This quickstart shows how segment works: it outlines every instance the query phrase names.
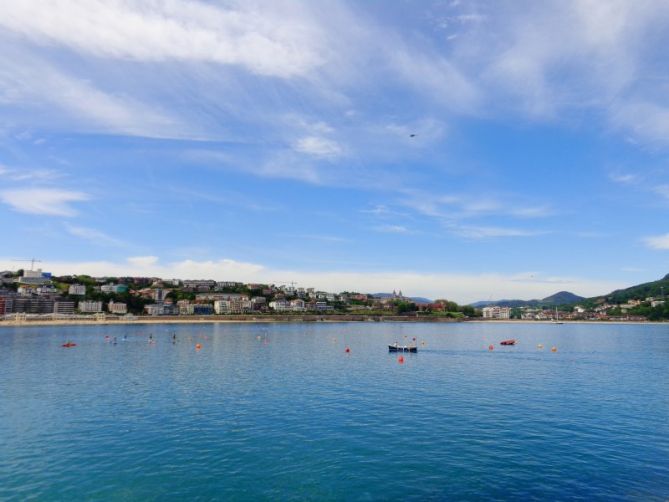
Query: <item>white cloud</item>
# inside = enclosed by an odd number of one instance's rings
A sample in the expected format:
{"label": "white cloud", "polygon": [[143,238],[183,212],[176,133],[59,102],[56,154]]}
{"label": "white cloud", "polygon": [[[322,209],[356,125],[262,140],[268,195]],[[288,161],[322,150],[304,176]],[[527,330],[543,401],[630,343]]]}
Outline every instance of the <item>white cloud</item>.
{"label": "white cloud", "polygon": [[644,239],[646,246],[652,249],[663,250],[669,250],[669,233],[665,234],[656,236],[651,236]]}
{"label": "white cloud", "polygon": [[318,157],[329,158],[334,158],[340,156],[343,152],[342,147],[335,141],[323,137],[313,136],[309,136],[298,139],[293,146],[294,150],[301,153],[304,153]]}
{"label": "white cloud", "polygon": [[[554,293],[557,289],[570,291],[585,296],[604,294],[627,285],[616,281],[603,281],[574,277],[552,277],[544,278],[526,274],[486,274],[426,273],[391,270],[381,272],[349,271],[326,272],[322,271],[301,271],[276,269],[228,259],[202,261],[188,260],[160,265],[158,261],[147,260],[143,263],[116,262],[43,262],[43,268],[57,275],[76,274],[86,274],[94,276],[154,276],[166,278],[231,280],[235,281],[283,284],[287,277],[295,281],[301,286],[336,292],[354,289],[363,292],[380,292],[400,289],[407,295],[433,298],[450,298],[462,304],[488,298],[493,294],[495,298],[542,298]],[[8,259],[0,259],[0,269],[16,269],[16,263]]]}
{"label": "white cloud", "polygon": [[609,179],[617,183],[626,185],[628,184],[632,184],[638,181],[639,179],[638,175],[633,174],[629,173],[612,173],[609,175]]}
{"label": "white cloud", "polygon": [[82,192],[47,188],[32,188],[30,189],[13,189],[0,192],[0,201],[8,205],[15,211],[30,214],[37,214],[53,216],[73,216],[77,214],[76,210],[69,205],[73,202],[85,201],[89,199],[88,195]]}
{"label": "white cloud", "polygon": [[303,234],[296,237],[307,239],[325,242],[330,243],[339,243],[350,242],[350,239],[338,236],[329,235],[309,234]]}
{"label": "white cloud", "polygon": [[454,233],[470,239],[481,239],[503,237],[528,237],[540,235],[546,233],[541,231],[502,227],[480,226],[457,226],[455,225],[448,228]]}
{"label": "white cloud", "polygon": [[133,266],[142,267],[150,267],[156,265],[158,262],[158,257],[154,256],[138,256],[136,257],[131,257],[127,259],[128,263]]}
{"label": "white cloud", "polygon": [[23,0],[19,2],[0,2],[0,25],[37,43],[59,45],[97,57],[154,62],[177,60],[208,62],[241,66],[254,73],[288,78],[303,75],[321,64],[326,49],[320,41],[319,30],[307,22],[308,17],[299,6],[286,3],[255,5],[251,2],[224,6],[178,0],[155,2],[108,0],[62,0],[54,4],[37,0]]}
{"label": "white cloud", "polygon": [[110,236],[103,232],[95,229],[80,226],[66,225],[66,231],[72,235],[86,240],[100,246],[111,246],[122,247],[126,245],[123,241]]}
{"label": "white cloud", "polygon": [[383,225],[375,228],[375,230],[379,232],[385,233],[406,234],[411,232],[407,227],[400,225]]}

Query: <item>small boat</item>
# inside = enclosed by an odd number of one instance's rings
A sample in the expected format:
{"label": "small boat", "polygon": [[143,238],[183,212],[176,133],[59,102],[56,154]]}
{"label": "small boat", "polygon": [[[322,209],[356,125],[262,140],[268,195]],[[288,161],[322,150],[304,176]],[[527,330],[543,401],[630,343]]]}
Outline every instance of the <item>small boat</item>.
{"label": "small boat", "polygon": [[75,347],[76,345],[76,343],[70,342],[68,341],[67,343],[63,344],[62,343],[62,347],[67,348]]}
{"label": "small boat", "polygon": [[393,344],[388,346],[389,350],[389,352],[406,352],[417,353],[417,346],[401,346],[397,344]]}
{"label": "small boat", "polygon": [[500,342],[500,345],[511,346],[511,345],[515,345],[516,341],[515,339],[508,339]]}

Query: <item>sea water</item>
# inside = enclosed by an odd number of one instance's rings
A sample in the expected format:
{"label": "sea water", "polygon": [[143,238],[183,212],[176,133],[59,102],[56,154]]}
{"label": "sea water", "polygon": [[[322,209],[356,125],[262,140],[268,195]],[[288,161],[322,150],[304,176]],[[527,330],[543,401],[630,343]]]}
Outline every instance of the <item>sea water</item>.
{"label": "sea water", "polygon": [[[446,500],[450,499],[665,500],[669,498],[669,325],[571,324],[385,323],[225,324],[24,327],[0,329],[0,500]],[[416,337],[418,354],[389,354],[388,343],[412,344]],[[516,337],[517,346],[501,347],[498,341]],[[62,348],[69,339],[76,347]]]}

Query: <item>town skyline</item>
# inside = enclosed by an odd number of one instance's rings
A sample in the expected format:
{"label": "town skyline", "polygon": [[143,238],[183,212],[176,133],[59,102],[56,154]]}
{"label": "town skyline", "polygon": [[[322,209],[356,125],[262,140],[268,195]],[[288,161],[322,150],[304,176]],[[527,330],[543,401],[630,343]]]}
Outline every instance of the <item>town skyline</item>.
{"label": "town skyline", "polygon": [[494,298],[541,298],[563,289],[589,297],[663,276],[669,269],[669,141],[669,104],[665,87],[668,5],[664,2],[524,2],[328,3],[326,9],[309,2],[247,3],[65,1],[53,4],[27,0],[0,5],[0,225],[10,231],[0,250],[0,269],[16,269],[14,260],[38,256],[51,272],[102,275],[130,274],[301,283],[334,290],[353,286],[367,292],[401,290],[433,298],[445,295],[463,303]]}

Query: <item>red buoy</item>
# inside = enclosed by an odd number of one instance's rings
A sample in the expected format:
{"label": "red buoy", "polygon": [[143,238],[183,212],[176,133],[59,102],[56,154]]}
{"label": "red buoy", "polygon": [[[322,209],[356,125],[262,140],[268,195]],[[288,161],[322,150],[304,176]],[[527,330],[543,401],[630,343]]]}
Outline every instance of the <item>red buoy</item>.
{"label": "red buoy", "polygon": [[345,353],[349,353],[351,352],[349,347],[347,346],[345,349]]}
{"label": "red buoy", "polygon": [[401,354],[398,358],[398,363],[400,364],[404,364],[404,358]]}
{"label": "red buoy", "polygon": [[195,346],[196,351],[197,350],[200,350],[202,347],[203,346],[199,343],[198,342]]}
{"label": "red buoy", "polygon": [[494,349],[494,345],[492,344],[491,344],[488,346],[488,350],[491,351],[495,350]]}

